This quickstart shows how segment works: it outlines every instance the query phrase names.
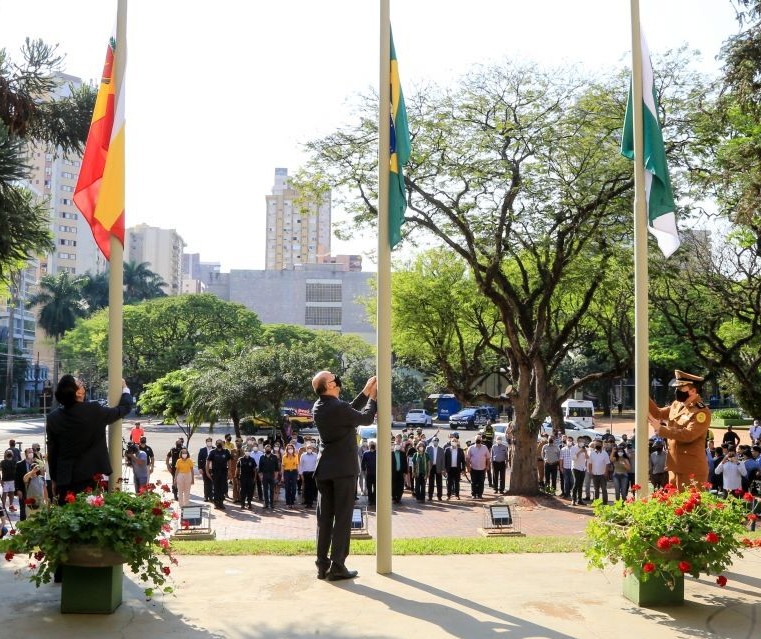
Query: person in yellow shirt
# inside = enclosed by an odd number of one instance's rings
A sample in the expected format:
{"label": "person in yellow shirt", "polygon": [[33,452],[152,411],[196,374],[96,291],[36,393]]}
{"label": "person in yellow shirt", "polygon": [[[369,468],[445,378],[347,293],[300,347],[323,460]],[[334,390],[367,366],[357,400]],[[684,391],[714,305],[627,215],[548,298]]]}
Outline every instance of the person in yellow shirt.
{"label": "person in yellow shirt", "polygon": [[190,501],[190,495],[191,487],[194,483],[194,475],[193,473],[194,463],[186,448],[182,448],[175,467],[175,481],[177,486],[179,503],[181,507],[185,507],[189,505]]}
{"label": "person in yellow shirt", "polygon": [[289,443],[285,449],[285,453],[282,458],[282,468],[285,486],[286,506],[291,507],[295,505],[297,490],[297,483],[299,462],[299,458],[296,453],[295,446]]}

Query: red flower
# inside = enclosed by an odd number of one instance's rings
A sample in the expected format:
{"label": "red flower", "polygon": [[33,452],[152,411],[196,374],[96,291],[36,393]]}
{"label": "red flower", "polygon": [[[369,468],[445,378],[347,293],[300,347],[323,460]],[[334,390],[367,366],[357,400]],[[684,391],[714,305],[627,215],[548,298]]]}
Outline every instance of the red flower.
{"label": "red flower", "polygon": [[727,583],[727,579],[725,576],[721,575],[717,577],[716,582],[720,587],[725,587],[726,583]]}
{"label": "red flower", "polygon": [[161,504],[164,509],[168,508],[171,506],[171,502],[169,501],[162,501]]}
{"label": "red flower", "polygon": [[741,543],[746,547],[752,547],[753,545],[753,541],[746,537],[741,540]]}
{"label": "red flower", "polygon": [[163,514],[163,509],[160,507],[153,507],[151,511],[153,515],[160,516],[164,515]]}
{"label": "red flower", "polygon": [[719,502],[718,502],[714,504],[714,508],[717,509],[721,510],[725,508],[725,506],[723,503]]}
{"label": "red flower", "polygon": [[688,500],[683,506],[683,511],[688,513],[693,511],[695,507],[695,504],[691,501]]}
{"label": "red flower", "polygon": [[[161,486],[161,490],[166,493],[171,492],[171,488],[166,484],[162,484]],[[154,487],[155,489],[155,486]]]}
{"label": "red flower", "polygon": [[747,519],[750,521],[757,521],[758,517],[756,514],[752,513],[751,513],[747,515]]}
{"label": "red flower", "polygon": [[171,528],[170,524],[166,523],[164,523],[161,528],[163,532],[171,532]]}
{"label": "red flower", "polygon": [[66,494],[65,501],[68,503],[73,503],[76,499],[75,493],[69,492]]}
{"label": "red flower", "polygon": [[680,561],[678,565],[679,570],[684,573],[690,571],[692,567],[690,563],[686,561]]}
{"label": "red flower", "polygon": [[738,488],[733,490],[732,493],[733,494],[738,497],[743,494],[743,492],[742,490]]}
{"label": "red flower", "polygon": [[89,486],[87,488],[86,486],[85,493],[87,494],[91,494],[93,492],[93,488]]}
{"label": "red flower", "polygon": [[709,490],[713,487],[712,486],[711,482],[704,482],[703,481],[702,486],[705,490]]}
{"label": "red flower", "polygon": [[168,539],[164,538],[163,538],[159,540],[159,544],[162,548],[167,549],[170,547],[170,543]]}
{"label": "red flower", "polygon": [[705,537],[705,541],[709,543],[715,544],[719,542],[720,538],[717,534],[713,532],[708,532]]}
{"label": "red flower", "polygon": [[671,546],[671,541],[669,537],[662,536],[657,540],[656,545],[658,549],[663,550],[668,550]]}
{"label": "red flower", "polygon": [[24,501],[25,505],[30,506],[34,506],[36,503],[36,499],[32,497],[28,498],[27,497]]}
{"label": "red flower", "polygon": [[682,508],[677,508],[674,510],[674,514],[677,516],[682,516],[685,514],[685,510]]}
{"label": "red flower", "polygon": [[695,479],[696,476],[695,473],[690,473],[688,476],[688,478],[692,480]]}
{"label": "red flower", "polygon": [[166,575],[168,576],[169,575],[171,571],[169,567],[168,566],[164,566],[163,568],[162,566],[162,572]]}
{"label": "red flower", "polygon": [[671,545],[679,545],[682,543],[681,542],[680,538],[676,536],[673,536],[669,538]]}
{"label": "red flower", "polygon": [[42,551],[37,551],[33,556],[37,561],[41,561],[45,556],[45,553]]}
{"label": "red flower", "polygon": [[753,502],[754,498],[754,497],[751,493],[747,492],[745,492],[743,496],[743,499],[748,502]]}
{"label": "red flower", "polygon": [[7,551],[5,554],[5,560],[9,562],[14,558],[14,553],[10,551]]}
{"label": "red flower", "polygon": [[635,483],[633,484],[632,484],[630,488],[632,492],[635,492],[640,490],[641,488],[641,486]]}
{"label": "red flower", "polygon": [[655,564],[651,562],[646,562],[648,563],[643,564],[643,571],[646,573],[650,573],[654,571],[655,569]]}

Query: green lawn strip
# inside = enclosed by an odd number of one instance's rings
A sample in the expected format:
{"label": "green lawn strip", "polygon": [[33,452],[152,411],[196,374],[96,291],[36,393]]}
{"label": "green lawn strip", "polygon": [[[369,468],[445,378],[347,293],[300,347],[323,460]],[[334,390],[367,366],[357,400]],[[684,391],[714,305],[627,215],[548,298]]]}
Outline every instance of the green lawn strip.
{"label": "green lawn strip", "polygon": [[[582,552],[585,542],[583,538],[566,536],[549,537],[501,537],[497,538],[467,537],[396,539],[392,541],[392,551],[394,555],[449,555],[472,554],[540,553]],[[247,539],[243,540],[200,541],[174,540],[171,545],[177,555],[211,555],[224,556],[247,555],[278,555],[285,556],[314,555],[316,544],[312,541],[271,540]],[[376,551],[376,540],[351,540],[351,554],[364,555],[373,555]]]}

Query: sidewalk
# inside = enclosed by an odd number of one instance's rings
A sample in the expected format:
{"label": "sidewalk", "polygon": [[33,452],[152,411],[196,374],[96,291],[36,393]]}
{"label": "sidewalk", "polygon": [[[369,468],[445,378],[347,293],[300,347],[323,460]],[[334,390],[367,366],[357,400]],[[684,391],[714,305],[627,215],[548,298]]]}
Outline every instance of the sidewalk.
{"label": "sidewalk", "polygon": [[686,605],[674,608],[642,609],[621,597],[621,567],[588,572],[583,556],[576,553],[561,554],[442,557],[430,556],[394,557],[392,575],[377,575],[373,556],[350,556],[348,566],[359,571],[357,580],[338,582],[317,581],[311,557],[181,557],[176,571],[176,595],[146,603],[138,586],[129,579],[125,583],[124,604],[112,615],[60,615],[60,586],[46,585],[38,589],[4,565],[0,570],[2,636],[32,639],[106,639],[128,637],[171,639],[301,638],[306,637],[392,639],[408,637],[478,639],[484,638],[615,639],[745,638],[761,636],[761,555],[750,553],[726,574],[730,583],[723,589],[707,578],[685,581]]}

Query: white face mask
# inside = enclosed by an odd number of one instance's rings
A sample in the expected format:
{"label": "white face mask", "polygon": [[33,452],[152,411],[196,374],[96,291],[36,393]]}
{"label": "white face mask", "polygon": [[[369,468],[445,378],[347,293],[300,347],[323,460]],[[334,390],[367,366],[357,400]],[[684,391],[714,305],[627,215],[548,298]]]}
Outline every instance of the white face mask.
{"label": "white face mask", "polygon": [[279,446],[275,446],[274,449],[277,453],[280,449],[280,447]]}
{"label": "white face mask", "polygon": [[401,446],[397,444],[394,446],[394,450],[396,451],[400,451],[401,450]]}
{"label": "white face mask", "polygon": [[438,441],[434,441],[433,444],[433,446],[437,448],[439,446],[439,442]]}
{"label": "white face mask", "polygon": [[259,451],[258,450],[258,446],[253,446],[253,449],[251,449],[255,452]]}

